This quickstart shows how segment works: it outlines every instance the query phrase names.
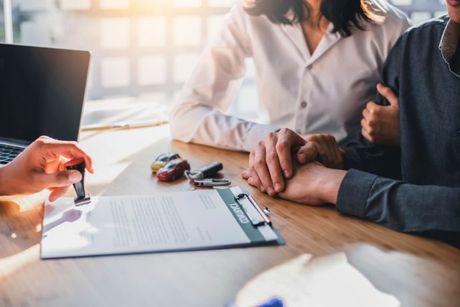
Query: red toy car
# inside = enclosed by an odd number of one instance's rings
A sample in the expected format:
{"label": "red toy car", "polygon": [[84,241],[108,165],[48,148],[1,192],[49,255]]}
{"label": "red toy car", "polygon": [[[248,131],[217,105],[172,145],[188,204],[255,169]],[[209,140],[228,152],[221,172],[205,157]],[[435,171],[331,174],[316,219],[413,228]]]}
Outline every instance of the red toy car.
{"label": "red toy car", "polygon": [[169,162],[162,168],[158,171],[157,176],[158,180],[160,181],[167,182],[171,182],[176,180],[182,177],[184,174],[186,170],[190,170],[190,165],[187,160],[183,159],[176,159],[174,160]]}

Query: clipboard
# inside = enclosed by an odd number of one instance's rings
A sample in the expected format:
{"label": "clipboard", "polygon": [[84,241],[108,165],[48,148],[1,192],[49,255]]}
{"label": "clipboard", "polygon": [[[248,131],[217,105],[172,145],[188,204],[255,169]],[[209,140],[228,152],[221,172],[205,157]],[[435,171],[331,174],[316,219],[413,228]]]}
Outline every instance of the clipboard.
{"label": "clipboard", "polygon": [[101,197],[95,197],[89,205],[75,207],[72,198],[63,198],[54,203],[46,203],[42,229],[41,258],[47,259],[141,253],[156,253],[192,251],[262,246],[284,245],[285,241],[274,227],[269,216],[269,210],[260,206],[253,197],[238,187],[166,193],[156,195]]}
{"label": "clipboard", "polygon": [[[273,225],[270,219],[270,210],[265,206],[263,210],[253,197],[253,196],[245,192],[239,187],[235,187],[231,188],[216,188],[216,190],[229,208],[234,208],[235,205],[239,207],[246,217],[246,220],[241,220],[234,210],[232,212],[235,218],[251,240],[250,244],[239,245],[242,246],[273,245],[285,245],[285,241],[281,235]],[[254,232],[259,232],[263,238],[253,235]],[[270,231],[276,236],[269,237]]]}

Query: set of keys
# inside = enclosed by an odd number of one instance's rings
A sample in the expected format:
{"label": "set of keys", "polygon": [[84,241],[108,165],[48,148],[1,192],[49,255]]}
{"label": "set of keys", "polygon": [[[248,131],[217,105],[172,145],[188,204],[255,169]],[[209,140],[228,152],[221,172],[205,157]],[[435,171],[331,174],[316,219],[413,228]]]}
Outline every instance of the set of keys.
{"label": "set of keys", "polygon": [[196,170],[188,171],[185,172],[186,177],[189,179],[190,183],[196,186],[201,187],[212,187],[227,186],[231,184],[231,181],[227,179],[218,179],[212,178],[216,176],[219,171],[223,170],[223,164],[219,162],[214,162],[210,164]]}

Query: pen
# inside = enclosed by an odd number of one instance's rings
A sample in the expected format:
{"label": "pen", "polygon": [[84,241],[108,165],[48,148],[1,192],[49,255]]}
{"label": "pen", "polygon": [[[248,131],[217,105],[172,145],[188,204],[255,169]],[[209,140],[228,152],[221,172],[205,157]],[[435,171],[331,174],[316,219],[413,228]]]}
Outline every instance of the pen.
{"label": "pen", "polygon": [[[256,306],[259,307],[284,307],[284,303],[283,302],[280,298],[276,297],[273,297],[273,298],[259,305]],[[239,307],[235,304],[229,304],[225,306],[228,307]]]}
{"label": "pen", "polygon": [[168,123],[169,122],[164,120],[160,120],[158,121],[151,122],[133,123],[131,124],[127,123],[123,123],[108,125],[89,126],[83,127],[82,126],[81,131],[95,131],[99,130],[116,129],[131,129],[142,128],[158,126],[163,125]]}

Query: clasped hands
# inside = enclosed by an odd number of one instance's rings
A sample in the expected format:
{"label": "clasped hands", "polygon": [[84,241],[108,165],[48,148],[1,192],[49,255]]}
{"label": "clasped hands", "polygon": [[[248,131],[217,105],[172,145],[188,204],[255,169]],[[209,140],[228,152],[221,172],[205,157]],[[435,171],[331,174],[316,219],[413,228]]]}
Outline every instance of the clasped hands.
{"label": "clasped hands", "polygon": [[321,205],[327,203],[336,203],[339,186],[345,175],[344,171],[340,170],[343,166],[344,153],[338,146],[334,137],[329,135],[321,134],[304,137],[289,129],[283,129],[278,132],[271,133],[262,141],[256,147],[250,154],[249,163],[249,168],[242,173],[242,177],[252,186],[273,197],[278,196],[282,198],[311,205]]}
{"label": "clasped hands", "polygon": [[[278,132],[271,133],[251,151],[249,159],[249,167],[240,175],[252,186],[273,197],[278,196],[282,198],[301,203],[312,205],[336,204],[341,183],[347,172],[343,171],[344,152],[338,145],[334,137],[330,135],[322,134],[307,136],[302,136],[289,129],[283,129]],[[370,101],[363,112],[362,127],[361,133],[364,138],[371,142],[395,146],[399,145],[399,100],[396,94],[388,87],[378,84],[377,91],[389,102],[389,106],[382,106]]]}

